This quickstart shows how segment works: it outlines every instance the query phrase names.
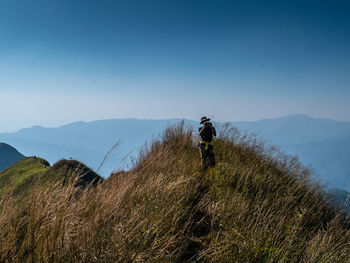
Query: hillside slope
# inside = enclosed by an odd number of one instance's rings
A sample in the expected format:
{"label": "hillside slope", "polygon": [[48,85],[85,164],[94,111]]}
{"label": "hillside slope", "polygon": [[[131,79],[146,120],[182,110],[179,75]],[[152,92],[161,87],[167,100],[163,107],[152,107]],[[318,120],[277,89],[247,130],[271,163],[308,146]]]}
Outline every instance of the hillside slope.
{"label": "hillside slope", "polygon": [[[130,172],[117,172],[97,187],[88,189],[75,196],[75,188],[69,187],[34,193],[22,207],[9,201],[0,203],[0,225],[0,261],[24,262],[235,262],[349,262],[350,248],[350,223],[324,200],[321,189],[309,182],[309,173],[294,160],[266,149],[253,138],[242,137],[234,129],[222,131],[214,144],[218,165],[213,169],[201,173],[197,145],[191,131],[180,125],[164,130],[163,138],[141,151],[139,160]],[[18,220],[20,214],[25,214],[24,220]]]}
{"label": "hillside slope", "polygon": [[46,172],[41,178],[41,183],[47,183],[52,184],[52,182],[60,182],[64,185],[69,184],[70,181],[74,181],[74,186],[86,186],[90,184],[97,185],[98,183],[103,181],[103,178],[85,165],[85,164],[75,160],[65,160],[63,159],[55,164],[48,170]]}
{"label": "hillside slope", "polygon": [[86,186],[90,184],[96,185],[104,179],[86,166],[86,165],[75,160],[62,160],[58,162],[51,167],[47,161],[41,158],[35,157],[28,157],[21,160],[0,173],[0,196],[7,192],[12,192],[17,197],[25,197],[34,190],[36,186],[45,187],[42,189],[48,189],[58,185],[66,185],[73,181],[75,186]]}
{"label": "hillside slope", "polygon": [[0,171],[1,171],[5,169],[21,159],[25,158],[25,156],[18,152],[16,149],[9,145],[4,143],[0,143]]}
{"label": "hillside slope", "polygon": [[24,195],[30,190],[32,185],[36,180],[38,178],[43,175],[50,166],[50,164],[45,160],[40,158],[34,157],[28,157],[19,161],[5,170],[0,173],[0,195],[6,192],[10,191],[14,191],[15,194],[19,194]]}

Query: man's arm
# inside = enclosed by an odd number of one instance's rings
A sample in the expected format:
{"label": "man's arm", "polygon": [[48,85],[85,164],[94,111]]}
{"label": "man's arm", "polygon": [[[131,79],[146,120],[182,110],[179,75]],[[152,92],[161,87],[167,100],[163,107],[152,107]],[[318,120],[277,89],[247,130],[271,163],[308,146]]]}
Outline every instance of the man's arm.
{"label": "man's arm", "polygon": [[214,126],[211,126],[212,130],[213,137],[214,135],[216,138],[216,130]]}
{"label": "man's arm", "polygon": [[204,125],[200,128],[199,129],[199,135],[202,136],[203,130],[204,132],[205,125]]}
{"label": "man's arm", "polygon": [[207,126],[208,128],[208,124],[210,127],[210,123],[206,122],[205,122],[203,126],[201,126],[203,127],[199,129],[199,135],[203,135],[202,134],[204,131]]}
{"label": "man's arm", "polygon": [[213,126],[211,122],[208,122],[208,126],[211,128],[212,134],[212,135],[216,137],[216,130],[214,126]]}

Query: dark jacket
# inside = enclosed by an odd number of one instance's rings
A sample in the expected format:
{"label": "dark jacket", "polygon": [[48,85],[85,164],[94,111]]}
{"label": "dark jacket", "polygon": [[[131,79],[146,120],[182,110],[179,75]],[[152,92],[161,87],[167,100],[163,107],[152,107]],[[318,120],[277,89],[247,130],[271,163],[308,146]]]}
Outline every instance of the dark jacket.
{"label": "dark jacket", "polygon": [[216,136],[216,131],[211,122],[205,122],[202,127],[199,128],[199,135],[201,136],[202,140],[207,142],[211,142],[213,138],[213,136]]}

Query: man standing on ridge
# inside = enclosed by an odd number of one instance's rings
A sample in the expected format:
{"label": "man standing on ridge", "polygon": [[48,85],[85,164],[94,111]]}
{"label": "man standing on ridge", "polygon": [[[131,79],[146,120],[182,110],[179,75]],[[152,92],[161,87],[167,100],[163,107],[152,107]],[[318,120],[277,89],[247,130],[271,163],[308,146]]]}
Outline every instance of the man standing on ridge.
{"label": "man standing on ridge", "polygon": [[207,159],[209,159],[209,165],[212,167],[216,166],[215,165],[215,159],[212,142],[213,138],[213,136],[216,136],[216,131],[211,122],[210,123],[210,118],[208,118],[204,116],[201,120],[200,124],[203,124],[203,126],[199,128],[199,134],[201,138],[200,145],[201,160],[202,160],[203,169],[206,170],[208,167]]}

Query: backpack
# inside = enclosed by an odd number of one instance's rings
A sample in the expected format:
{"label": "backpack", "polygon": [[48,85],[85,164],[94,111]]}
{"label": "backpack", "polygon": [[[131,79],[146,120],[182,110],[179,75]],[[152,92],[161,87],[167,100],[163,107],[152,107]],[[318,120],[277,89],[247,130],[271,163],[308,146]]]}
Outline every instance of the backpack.
{"label": "backpack", "polygon": [[[199,127],[199,131],[203,131],[200,133],[200,135],[203,141],[210,142],[212,141],[214,135],[215,137],[216,135],[216,131],[215,129],[210,122],[206,122],[200,129]],[[202,129],[203,127],[203,130]]]}

